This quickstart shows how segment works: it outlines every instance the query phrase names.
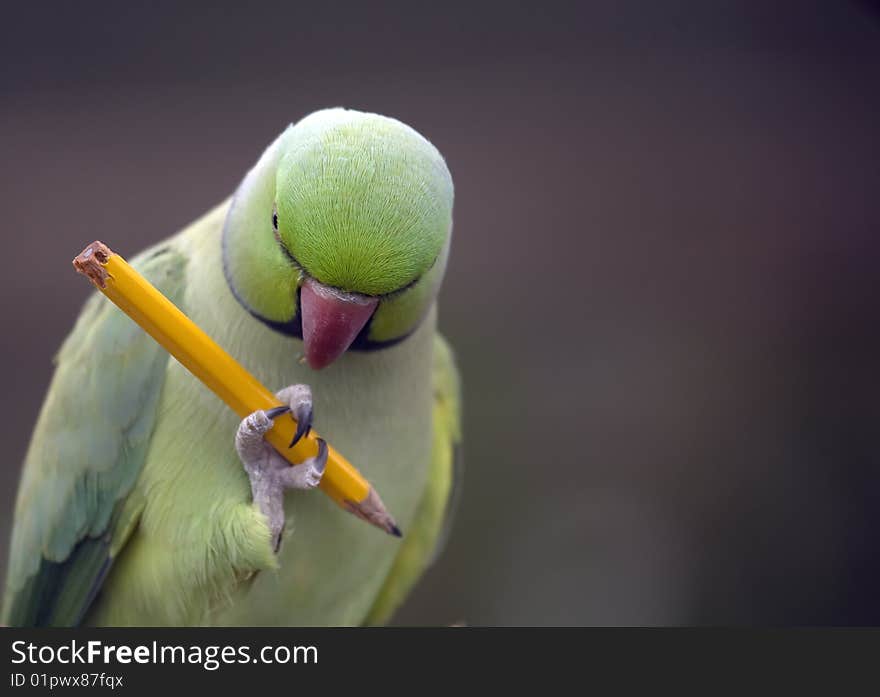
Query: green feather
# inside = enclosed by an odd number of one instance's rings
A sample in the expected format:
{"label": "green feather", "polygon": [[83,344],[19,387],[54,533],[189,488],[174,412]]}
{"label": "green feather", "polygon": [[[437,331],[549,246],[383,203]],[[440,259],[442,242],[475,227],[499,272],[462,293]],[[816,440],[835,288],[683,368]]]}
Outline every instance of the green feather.
{"label": "green feather", "polygon": [[[68,625],[79,621],[110,562],[110,542],[126,498],[140,471],[157,417],[156,410],[168,354],[100,293],[90,297],[75,327],[58,354],[56,370],[27,453],[17,501],[3,613],[5,623],[13,625],[52,624]],[[185,266],[183,258],[161,246],[132,261],[136,268],[175,302],[181,298]]]}
{"label": "green feather", "polygon": [[385,295],[413,283],[433,265],[446,241],[451,223],[453,191],[451,176],[441,155],[426,139],[401,122],[382,116],[341,109],[325,110],[305,118],[289,131],[278,167],[276,187],[279,234],[292,255],[309,274],[324,284],[369,295]]}
{"label": "green feather", "polygon": [[433,382],[434,388],[433,443],[429,481],[414,521],[410,526],[385,583],[379,593],[365,621],[366,624],[382,624],[388,621],[406,597],[419,577],[441,552],[453,520],[454,508],[460,494],[462,463],[460,453],[461,432],[460,389],[458,374],[451,349],[443,338],[437,335],[434,345],[434,361]]}
{"label": "green feather", "polygon": [[[326,285],[382,298],[367,334],[373,342],[388,342],[408,335],[428,313],[443,278],[449,253],[454,192],[451,177],[442,156],[429,142],[402,122],[382,116],[341,109],[317,111],[286,130],[266,151],[244,179],[234,197],[224,230],[225,272],[239,299],[258,316],[279,323],[291,322],[297,313],[297,289],[307,274]],[[278,229],[273,231],[273,211]]]}

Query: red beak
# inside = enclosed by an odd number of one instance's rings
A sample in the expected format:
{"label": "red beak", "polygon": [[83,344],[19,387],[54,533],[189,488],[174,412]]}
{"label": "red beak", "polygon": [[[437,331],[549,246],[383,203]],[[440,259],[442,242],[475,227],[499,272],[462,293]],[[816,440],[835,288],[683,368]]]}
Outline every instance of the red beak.
{"label": "red beak", "polygon": [[302,327],[306,361],[311,368],[317,370],[327,366],[339,357],[351,344],[372,315],[378,303],[377,298],[342,291],[325,286],[313,279],[306,279],[301,286],[300,295]]}

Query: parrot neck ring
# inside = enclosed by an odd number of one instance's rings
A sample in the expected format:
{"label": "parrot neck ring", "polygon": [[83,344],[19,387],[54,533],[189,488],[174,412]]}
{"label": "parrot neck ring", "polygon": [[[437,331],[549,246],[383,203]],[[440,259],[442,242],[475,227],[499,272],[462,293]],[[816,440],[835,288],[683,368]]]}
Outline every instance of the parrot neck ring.
{"label": "parrot neck ring", "polygon": [[311,276],[279,241],[279,246],[302,279],[296,291],[295,307],[292,317],[281,321],[268,318],[248,303],[240,291],[227,256],[228,250],[226,242],[229,231],[227,224],[222,235],[223,271],[227,286],[238,304],[253,317],[276,332],[304,341],[305,361],[316,370],[330,364],[346,351],[369,352],[392,347],[405,340],[417,327],[400,336],[385,340],[376,340],[369,337],[372,318],[381,301],[406,289],[397,290],[388,295],[376,296],[348,292],[319,282]]}
{"label": "parrot neck ring", "polygon": [[[239,288],[228,257],[228,238],[231,233],[229,224],[224,225],[221,239],[222,265],[227,286],[238,304],[252,316],[276,332],[305,341],[305,360],[315,369],[327,366],[346,351],[369,352],[392,347],[408,338],[420,325],[420,320],[404,334],[388,339],[377,340],[369,337],[373,315],[383,301],[388,301],[405,292],[423,280],[424,273],[401,287],[380,295],[372,295],[347,291],[321,282],[313,276],[309,272],[292,253],[279,234],[277,210],[273,205],[272,216],[273,236],[280,251],[291,266],[299,275],[301,280],[297,288],[293,315],[287,320],[270,319],[248,303]],[[439,253],[427,270],[433,268],[439,257]]]}

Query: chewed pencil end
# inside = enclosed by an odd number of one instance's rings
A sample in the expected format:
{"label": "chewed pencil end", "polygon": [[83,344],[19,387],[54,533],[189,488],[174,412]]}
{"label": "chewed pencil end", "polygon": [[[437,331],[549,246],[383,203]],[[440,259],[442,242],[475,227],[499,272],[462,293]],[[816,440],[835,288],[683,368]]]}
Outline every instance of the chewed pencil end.
{"label": "chewed pencil end", "polygon": [[104,265],[114,253],[112,250],[100,241],[95,241],[90,244],[77,256],[73,259],[72,263],[75,269],[80,273],[84,275],[97,287],[103,289],[106,285],[106,279],[108,274]]}

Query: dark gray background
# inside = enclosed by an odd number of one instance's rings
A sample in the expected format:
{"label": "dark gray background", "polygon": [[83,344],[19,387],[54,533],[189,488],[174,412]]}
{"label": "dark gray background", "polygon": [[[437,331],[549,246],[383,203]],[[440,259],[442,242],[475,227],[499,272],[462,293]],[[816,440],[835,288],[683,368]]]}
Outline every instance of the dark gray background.
{"label": "dark gray background", "polygon": [[128,255],[175,231],[229,194],[261,151],[287,123],[323,106],[343,105],[396,116],[423,132],[445,154],[457,185],[453,255],[441,299],[441,325],[457,349],[464,380],[467,477],[463,502],[447,551],[396,619],[405,624],[879,623],[877,526],[880,495],[877,302],[880,159],[880,25],[870,5],[839,2],[645,2],[518,3],[286,3],[273,7],[238,2],[225,4],[21,3],[4,9],[0,25],[2,205],[6,265],[0,280],[3,466],[0,559],[4,557],[19,466],[51,373],[50,361],[89,290],[70,268],[70,258],[95,237]]}

